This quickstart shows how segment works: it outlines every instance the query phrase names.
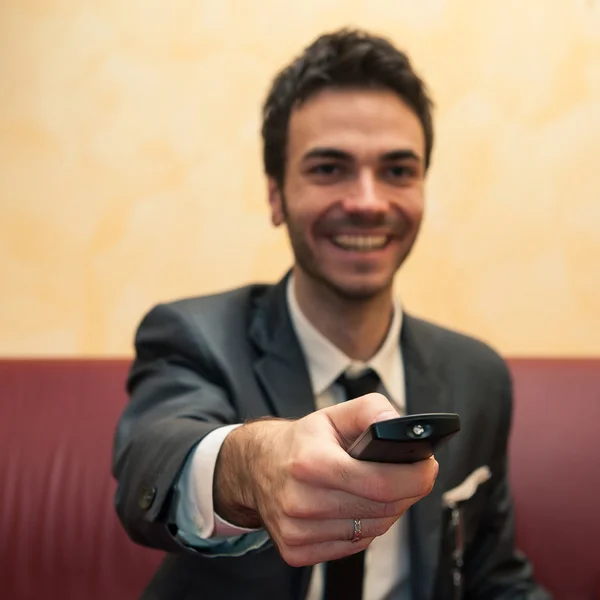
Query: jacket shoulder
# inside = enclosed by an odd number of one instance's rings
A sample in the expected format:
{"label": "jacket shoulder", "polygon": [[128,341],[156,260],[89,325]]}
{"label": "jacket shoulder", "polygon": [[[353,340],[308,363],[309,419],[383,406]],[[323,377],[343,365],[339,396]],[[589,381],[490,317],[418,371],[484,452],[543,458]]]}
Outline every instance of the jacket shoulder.
{"label": "jacket shoulder", "polygon": [[178,299],[164,304],[165,307],[179,313],[184,317],[193,321],[199,319],[208,323],[221,322],[225,319],[235,317],[239,318],[240,314],[244,314],[257,298],[261,296],[274,286],[270,284],[263,284],[257,283],[212,294]]}
{"label": "jacket shoulder", "polygon": [[411,315],[406,315],[407,322],[415,338],[420,339],[431,354],[431,358],[437,362],[441,361],[451,366],[467,365],[480,370],[484,370],[497,373],[508,374],[508,368],[505,361],[498,351],[488,343],[478,338]]}
{"label": "jacket shoulder", "polygon": [[178,348],[201,348],[203,353],[208,351],[209,346],[215,349],[220,346],[231,348],[231,341],[244,335],[250,321],[255,300],[272,288],[272,284],[253,284],[217,293],[179,299],[159,303],[150,308],[142,318],[137,328],[135,339],[135,345],[138,353],[151,348],[159,348],[165,345],[174,345]]}

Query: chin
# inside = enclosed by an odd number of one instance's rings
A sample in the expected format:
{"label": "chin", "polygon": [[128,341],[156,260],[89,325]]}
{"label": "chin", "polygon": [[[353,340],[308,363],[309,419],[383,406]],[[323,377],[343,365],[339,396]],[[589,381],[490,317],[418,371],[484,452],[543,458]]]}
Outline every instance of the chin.
{"label": "chin", "polygon": [[395,269],[382,268],[368,271],[358,272],[354,269],[349,270],[339,265],[319,265],[316,260],[302,260],[297,257],[296,264],[306,279],[319,287],[327,289],[343,300],[359,302],[367,301],[391,292],[395,273]]}
{"label": "chin", "polygon": [[388,293],[392,286],[392,282],[387,279],[383,281],[370,278],[364,278],[358,277],[346,279],[332,278],[327,280],[327,285],[339,296],[347,300],[358,301],[367,301]]}

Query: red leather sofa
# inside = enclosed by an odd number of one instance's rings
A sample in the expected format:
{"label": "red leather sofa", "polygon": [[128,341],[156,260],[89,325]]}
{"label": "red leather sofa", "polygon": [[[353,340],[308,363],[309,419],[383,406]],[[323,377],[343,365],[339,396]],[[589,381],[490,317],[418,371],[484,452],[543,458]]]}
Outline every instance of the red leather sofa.
{"label": "red leather sofa", "polygon": [[[113,509],[114,483],[110,475],[110,454],[115,423],[126,401],[124,382],[129,365],[129,360],[6,360],[0,360],[0,599],[5,600],[135,600],[161,560],[161,553],[134,545],[123,533]],[[539,580],[560,600],[590,600],[600,596],[600,359],[596,360],[510,360],[516,391],[514,425],[511,446],[511,473],[516,509],[518,544],[532,559]]]}

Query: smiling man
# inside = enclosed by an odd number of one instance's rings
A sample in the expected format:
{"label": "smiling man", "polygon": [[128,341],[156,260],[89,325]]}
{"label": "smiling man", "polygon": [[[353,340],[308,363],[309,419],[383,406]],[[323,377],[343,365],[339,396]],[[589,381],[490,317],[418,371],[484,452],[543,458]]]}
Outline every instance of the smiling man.
{"label": "smiling man", "polygon": [[[430,149],[426,147],[424,129],[416,114],[397,93],[386,89],[357,89],[340,85],[325,88],[295,107],[290,117],[286,148],[282,154],[287,160],[286,165],[275,164],[269,184],[269,198],[274,226],[286,223],[296,262],[294,270],[295,290],[302,311],[316,328],[351,356],[355,346],[358,358],[366,360],[372,357],[388,330],[392,308],[392,287],[394,275],[410,251],[417,235],[423,212],[423,191],[426,162]],[[360,330],[352,331],[339,322],[339,310],[346,311],[355,306],[362,316]],[[428,109],[428,102],[423,94],[421,111]],[[269,119],[264,130],[267,141]],[[354,337],[343,342],[340,337]]]}
{"label": "smiling man", "polygon": [[[386,40],[362,32],[342,30],[319,38],[276,77],[264,106],[263,143],[272,224],[287,227],[295,259],[292,270],[276,285],[257,284],[213,295],[156,306],[144,317],[136,335],[136,356],[127,385],[131,398],[116,431],[113,470],[118,482],[116,509],[131,539],[169,553],[142,597],[171,600],[200,598],[310,600],[544,599],[549,596],[534,583],[529,562],[515,550],[506,451],[511,419],[511,385],[505,363],[483,343],[409,316],[392,294],[394,277],[416,241],[424,210],[424,183],[433,145],[431,104],[425,87],[405,55]],[[362,462],[345,452],[369,424],[406,413],[459,412],[463,430],[432,458],[409,465]]]}

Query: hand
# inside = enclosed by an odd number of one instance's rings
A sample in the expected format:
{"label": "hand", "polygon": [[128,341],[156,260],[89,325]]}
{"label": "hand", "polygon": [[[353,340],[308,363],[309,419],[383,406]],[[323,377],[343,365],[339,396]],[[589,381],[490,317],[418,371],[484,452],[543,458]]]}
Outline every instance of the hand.
{"label": "hand", "polygon": [[[379,394],[368,394],[360,398],[318,411],[296,421],[269,419],[252,422],[236,429],[225,439],[216,465],[214,486],[215,508],[222,517],[240,526],[266,528],[285,561],[292,566],[310,565],[350,555],[366,548],[374,538],[385,533],[408,508],[432,490],[438,470],[438,464],[434,459],[403,465],[366,462],[351,458],[346,451],[352,443],[371,423],[399,416],[387,399]],[[361,519],[363,539],[352,544],[353,519]]]}

